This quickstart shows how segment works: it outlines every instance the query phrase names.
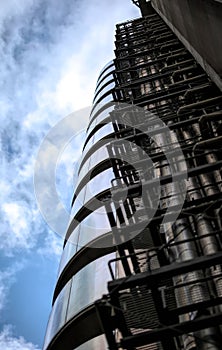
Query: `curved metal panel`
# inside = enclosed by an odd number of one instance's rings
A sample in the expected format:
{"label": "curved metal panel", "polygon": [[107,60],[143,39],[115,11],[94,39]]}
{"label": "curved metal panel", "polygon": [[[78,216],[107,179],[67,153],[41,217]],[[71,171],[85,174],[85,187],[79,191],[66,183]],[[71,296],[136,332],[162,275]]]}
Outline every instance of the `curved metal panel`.
{"label": "curved metal panel", "polygon": [[99,98],[99,99],[93,102],[97,103],[101,103],[102,102],[104,104],[111,102],[114,102],[113,91],[113,89],[111,90]]}
{"label": "curved metal panel", "polygon": [[78,347],[76,350],[90,350],[94,349],[99,350],[103,350],[107,348],[107,343],[104,335],[102,335],[95,338],[94,338]]}
{"label": "curved metal panel", "polygon": [[[53,306],[49,321],[43,349],[47,348],[49,344],[59,331],[63,327],[76,315],[81,311],[83,312],[91,304],[101,297],[101,295],[107,292],[107,282],[110,278],[110,274],[108,268],[108,261],[114,258],[116,254],[112,253],[90,263],[81,270],[67,283],[58,296]],[[78,339],[78,340],[81,345],[81,339]],[[73,334],[75,334],[75,329],[73,329]]]}
{"label": "curved metal panel", "polygon": [[[112,169],[106,169],[106,163],[109,159],[108,151],[105,146],[110,142],[103,139],[114,133],[112,124],[109,119],[109,114],[114,108],[114,104],[108,103],[113,101],[113,89],[115,85],[113,74],[115,67],[112,60],[103,68],[97,82],[97,86],[94,100],[102,103],[94,105],[91,114],[91,121],[88,128],[87,134],[89,138],[86,143],[79,169],[77,187],[78,193],[73,204],[70,223],[67,232],[67,241],[65,245],[60,263],[58,279],[54,295],[52,308],[45,338],[44,349],[59,350],[64,347],[69,350],[76,348],[80,350],[91,350],[92,347],[101,350],[105,348],[106,344],[104,336],[99,336],[102,332],[101,326],[96,313],[94,302],[107,292],[107,283],[110,279],[110,275],[107,262],[115,257],[114,249],[110,244],[102,250],[97,246],[89,252],[90,247],[98,240],[103,244],[109,235],[109,240],[112,241],[111,228],[103,202],[100,202],[97,196],[106,194],[110,188],[113,175]],[[85,207],[93,203],[92,212]],[[74,222],[77,216],[81,222]],[[91,180],[89,174],[94,171]],[[86,333],[85,328],[91,329]],[[110,121],[102,123],[105,119]]]}
{"label": "curved metal panel", "polygon": [[114,73],[112,72],[116,69],[115,68],[114,64],[111,65],[105,69],[103,73],[102,73],[97,81],[97,84],[102,81],[103,78],[110,73]]}
{"label": "curved metal panel", "polygon": [[[107,159],[109,159],[109,157],[107,149],[103,146],[95,151],[87,160],[82,167],[79,173],[78,182],[76,186],[77,187],[87,173],[88,173],[97,165],[103,161]],[[107,141],[107,145],[109,142],[110,141]]]}
{"label": "curved metal panel", "polygon": [[[47,350],[59,350],[63,349],[67,350],[71,350],[75,349],[90,340],[102,334],[103,332],[100,323],[98,319],[96,310],[94,305],[90,305],[80,313],[76,315],[59,330],[52,339],[47,348]],[[78,336],[74,337],[74,332]],[[45,347],[42,349],[45,350]]]}
{"label": "curved metal panel", "polygon": [[73,231],[69,237],[64,248],[59,268],[59,276],[67,264],[78,251],[91,242],[95,239],[105,234],[110,232],[111,230],[110,224],[107,217],[106,212],[104,207],[101,207],[93,212],[84,219]]}
{"label": "curved metal panel", "polygon": [[114,78],[113,74],[115,70],[115,67],[113,67],[113,69],[98,82],[95,90],[94,95],[102,88],[102,86],[106,85],[109,81],[113,80]]}
{"label": "curved metal panel", "polygon": [[79,193],[74,202],[71,213],[71,217],[74,217],[81,207],[83,207],[87,202],[100,193],[110,188],[111,184],[111,181],[113,177],[113,173],[111,169],[107,169],[93,178],[93,179],[86,184]]}
{"label": "curved metal panel", "polygon": [[111,61],[106,64],[101,71],[99,76],[97,80],[97,82],[100,81],[103,76],[107,74],[110,70],[110,68],[114,66],[114,63],[112,59]]}
{"label": "curved metal panel", "polygon": [[100,193],[105,191],[111,187],[111,182],[113,175],[113,171],[110,169],[108,169],[99,174],[90,181],[86,186],[86,191],[84,201],[84,205],[94,197]]}
{"label": "curved metal panel", "polygon": [[103,112],[103,110],[107,109],[111,106],[114,106],[114,104],[111,100],[111,103],[107,102],[109,103],[98,103],[94,104],[91,110],[90,116],[89,119],[90,117],[89,125],[91,124],[92,120],[94,120],[98,115],[99,114]]}
{"label": "curved metal panel", "polygon": [[88,185],[84,186],[80,192],[79,192],[78,196],[75,201],[72,207],[71,214],[71,218],[73,218],[76,214],[84,205],[85,201],[85,197],[86,187]]}
{"label": "curved metal panel", "polygon": [[61,258],[59,267],[58,276],[59,277],[62,272],[67,264],[68,264],[69,260],[73,257],[77,250],[77,244],[79,236],[80,229],[80,225],[76,227],[77,228],[73,231],[72,238],[73,239],[67,241],[63,250]]}
{"label": "curved metal panel", "polygon": [[[111,231],[110,223],[109,223],[106,212],[104,207],[102,207],[98,209],[93,213],[86,218],[81,224],[80,234],[79,237],[77,251],[88,244],[96,238],[105,234]],[[71,236],[70,239],[72,239]]]}
{"label": "curved metal panel", "polygon": [[114,133],[113,124],[110,122],[106,124],[102,124],[101,122],[101,128],[94,133],[96,134],[92,134],[92,135],[87,141],[85,144],[84,150],[82,156],[82,158],[83,160],[89,150],[100,140],[105,137]]}
{"label": "curved metal panel", "polygon": [[44,341],[44,345],[43,349],[46,349],[50,342],[54,336],[65,323],[66,321],[66,316],[67,312],[68,304],[72,281],[70,280],[62,290],[55,302],[51,311],[50,316],[47,327],[47,330]]}
{"label": "curved metal panel", "polygon": [[67,313],[66,322],[83,309],[100,298],[105,293],[107,293],[107,283],[110,279],[110,273],[108,267],[108,262],[116,256],[112,253],[108,255],[98,259],[92,262],[86,266],[75,275],[72,279],[72,284],[68,306]]}
{"label": "curved metal panel", "polygon": [[113,111],[115,106],[114,104],[111,106],[109,106],[99,113],[96,118],[92,118],[90,123],[89,124],[87,131],[87,135],[89,135],[93,129],[94,129],[96,125],[100,123],[104,120],[109,117],[109,113]]}
{"label": "curved metal panel", "polygon": [[95,103],[99,101],[100,100],[104,100],[106,102],[111,101],[113,100],[105,100],[106,96],[103,95],[107,94],[109,91],[111,95],[113,88],[115,87],[115,83],[114,81],[110,81],[112,82],[106,85],[101,89],[99,93],[96,94],[93,100],[93,103]]}

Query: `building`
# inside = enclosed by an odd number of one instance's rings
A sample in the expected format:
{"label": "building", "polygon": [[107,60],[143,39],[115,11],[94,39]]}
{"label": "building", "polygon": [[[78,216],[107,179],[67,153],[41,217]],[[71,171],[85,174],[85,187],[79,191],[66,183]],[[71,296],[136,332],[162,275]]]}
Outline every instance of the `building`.
{"label": "building", "polygon": [[[143,17],[117,25],[115,59],[105,66],[98,79],[79,171],[79,176],[73,199],[72,218],[67,233],[44,346],[44,350],[101,350],[110,349],[219,350],[221,346],[222,303],[221,236],[222,185],[221,170],[222,160],[220,146],[222,140],[221,107],[222,103],[221,84],[221,37],[217,31],[221,22],[222,3],[218,0],[155,0],[151,1],[135,0],[135,4],[141,8]],[[204,21],[204,27],[199,28],[200,16]]]}

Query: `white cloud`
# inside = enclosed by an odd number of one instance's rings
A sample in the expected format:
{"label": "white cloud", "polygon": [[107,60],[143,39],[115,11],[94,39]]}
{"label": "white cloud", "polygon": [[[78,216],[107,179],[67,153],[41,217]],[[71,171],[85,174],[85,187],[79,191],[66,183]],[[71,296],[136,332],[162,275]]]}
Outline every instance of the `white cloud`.
{"label": "white cloud", "polygon": [[[19,271],[24,267],[24,262],[19,262],[21,263],[15,263],[12,267],[0,270],[0,310],[2,310],[7,305],[8,299],[7,301],[8,295],[8,294],[11,288],[16,281],[16,276]],[[0,349],[3,349],[1,347],[0,345]]]}
{"label": "white cloud", "polygon": [[16,13],[18,15],[19,15],[23,14],[26,10],[26,9],[32,5],[34,1],[32,0],[20,0],[18,4],[18,1],[16,0],[12,0],[5,2],[4,0],[1,5],[0,20],[1,22],[5,20],[4,19],[11,16]]}
{"label": "white cloud", "polygon": [[[56,123],[68,114],[81,107],[90,105],[99,71],[112,57],[115,24],[138,14],[136,7],[130,4],[129,0],[91,0],[78,0],[74,1],[66,0],[9,0],[1,1],[0,22],[0,54],[1,58],[0,73],[0,106],[1,124],[0,128],[1,146],[0,160],[1,164],[0,173],[0,190],[1,194],[0,213],[0,248],[2,255],[14,258],[6,262],[13,261],[13,267],[0,272],[0,309],[6,305],[9,291],[16,279],[16,272],[21,268],[15,261],[28,252],[35,250],[42,258],[53,256],[59,259],[62,247],[62,240],[49,229],[42,218],[35,202],[33,179],[33,170],[39,145],[46,134]],[[70,164],[76,161],[77,151],[73,156],[70,150],[61,159],[61,168],[58,172],[59,191],[64,202],[71,202],[72,193],[68,189],[72,184]],[[15,338],[10,327],[5,327],[0,334],[0,349],[9,350],[37,350],[37,346],[26,342],[23,337]],[[72,130],[77,131],[83,127],[82,123],[88,119],[88,115],[77,117]],[[45,192],[50,191],[50,187],[43,191],[43,197]],[[79,145],[75,144],[74,150]]]}
{"label": "white cloud", "polygon": [[13,230],[16,239],[22,241],[21,245],[22,243],[23,245],[23,241],[25,241],[24,233],[27,231],[27,223],[26,219],[28,212],[27,208],[25,208],[17,203],[7,203],[3,204],[3,210],[12,230]]}
{"label": "white cloud", "polygon": [[0,249],[2,249],[7,256],[12,256],[18,249],[21,250],[21,249],[30,250],[35,245],[36,241],[36,235],[34,232],[30,232],[31,226],[32,228],[33,218],[38,214],[33,211],[27,206],[26,202],[17,202],[7,202],[2,204],[2,215],[4,219],[4,226],[2,223],[0,226],[2,231],[1,234]]}
{"label": "white cloud", "polygon": [[[26,249],[33,249],[38,243],[43,231],[47,231],[36,207],[33,186],[32,174],[36,155],[41,141],[50,128],[69,113],[91,103],[96,82],[100,70],[112,57],[115,24],[136,15],[136,7],[130,4],[128,0],[101,1],[97,0],[90,1],[50,0],[20,0],[9,0],[2,3],[0,17],[1,93],[0,97],[1,129],[1,177],[2,198],[0,230],[1,234],[0,249],[7,255],[13,255],[17,250]],[[63,177],[59,179],[60,193],[68,193],[62,199],[71,202],[71,196],[68,188],[70,184],[70,166],[75,156],[71,160],[67,160],[67,165],[63,162],[63,172],[68,175],[69,180],[62,183]],[[88,115],[75,121],[74,130],[79,130],[80,124],[88,119]],[[52,236],[48,230],[49,240]]]}
{"label": "white cloud", "polygon": [[18,337],[14,337],[13,334],[13,327],[10,325],[5,325],[1,333],[0,334],[0,349],[9,350],[40,350],[39,347],[31,343],[26,341],[23,336]]}
{"label": "white cloud", "polygon": [[[123,17],[128,18],[134,13],[134,6],[129,6],[128,0],[118,0],[102,2],[98,0],[75,2],[55,0],[40,0],[36,2],[32,0],[21,0],[18,5],[17,0],[9,0],[1,6],[0,23],[1,85],[0,105],[2,122],[1,127],[1,181],[0,185],[2,197],[0,230],[1,234],[0,249],[8,256],[14,255],[17,251],[33,249],[38,243],[43,232],[46,238],[42,252],[47,250],[52,237],[51,233],[44,226],[35,202],[32,175],[39,144],[46,133],[57,121],[76,109],[90,105],[93,97],[93,92],[99,72],[104,64],[112,58],[114,31],[114,24],[121,21]],[[68,209],[72,198],[72,179],[70,174],[75,157],[69,152],[70,160],[63,156],[61,171],[57,173],[57,180],[62,200]],[[88,120],[88,114],[76,119],[72,129],[78,131],[83,120]],[[58,253],[56,241],[52,252]],[[49,187],[44,189],[46,194],[50,191]]]}
{"label": "white cloud", "polygon": [[41,255],[46,256],[49,258],[51,256],[57,256],[59,263],[59,258],[61,257],[63,245],[63,241],[62,238],[50,230],[45,238],[43,243],[41,247],[37,249],[37,252]]}

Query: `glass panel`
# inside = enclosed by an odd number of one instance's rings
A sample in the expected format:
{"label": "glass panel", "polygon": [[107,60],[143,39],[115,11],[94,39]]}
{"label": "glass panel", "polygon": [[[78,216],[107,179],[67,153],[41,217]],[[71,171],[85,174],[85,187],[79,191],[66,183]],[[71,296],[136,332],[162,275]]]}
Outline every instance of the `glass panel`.
{"label": "glass panel", "polygon": [[106,68],[107,69],[103,71],[102,74],[101,73],[98,79],[97,82],[97,85],[99,81],[100,82],[103,78],[105,76],[114,70],[115,70],[115,67],[113,63],[111,66],[110,64],[110,66]]}

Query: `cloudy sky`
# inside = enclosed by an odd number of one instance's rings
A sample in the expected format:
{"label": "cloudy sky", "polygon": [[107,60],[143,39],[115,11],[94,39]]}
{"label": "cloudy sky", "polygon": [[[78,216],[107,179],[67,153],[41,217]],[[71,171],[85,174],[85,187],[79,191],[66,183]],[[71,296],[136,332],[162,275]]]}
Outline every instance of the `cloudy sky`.
{"label": "cloudy sky", "polygon": [[[0,215],[0,349],[9,350],[39,350],[42,346],[54,286],[62,247],[62,238],[45,223],[35,199],[33,178],[37,154],[44,138],[61,120],[74,111],[90,106],[97,77],[103,65],[113,57],[113,41],[115,24],[139,16],[139,10],[128,0],[1,0],[0,5],[0,69],[1,75],[0,86],[0,109],[1,123],[0,160],[1,164],[0,189],[1,196]],[[78,134],[72,147],[68,146],[60,157],[55,177],[56,186],[60,199],[68,211],[72,193],[73,169],[80,152],[78,151],[82,137],[81,131],[88,119],[87,113],[82,113],[80,118],[76,117],[72,131]],[[50,192],[42,181],[42,194]]]}

